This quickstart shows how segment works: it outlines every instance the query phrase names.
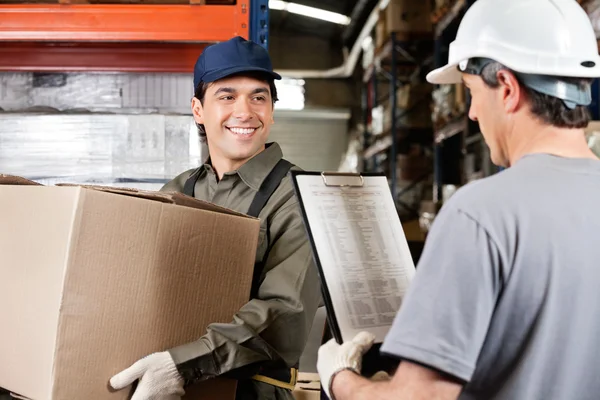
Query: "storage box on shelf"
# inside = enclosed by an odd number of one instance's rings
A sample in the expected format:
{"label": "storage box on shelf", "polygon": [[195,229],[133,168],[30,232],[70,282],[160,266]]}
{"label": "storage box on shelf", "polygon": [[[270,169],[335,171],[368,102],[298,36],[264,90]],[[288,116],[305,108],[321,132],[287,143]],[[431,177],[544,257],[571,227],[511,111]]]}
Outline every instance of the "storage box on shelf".
{"label": "storage box on shelf", "polygon": [[390,0],[384,11],[386,34],[388,35],[394,32],[398,33],[398,37],[401,38],[403,34],[407,34],[412,35],[417,34],[428,35],[432,33],[433,29],[431,18],[431,14],[433,9],[431,1],[427,0],[423,1],[405,0]]}

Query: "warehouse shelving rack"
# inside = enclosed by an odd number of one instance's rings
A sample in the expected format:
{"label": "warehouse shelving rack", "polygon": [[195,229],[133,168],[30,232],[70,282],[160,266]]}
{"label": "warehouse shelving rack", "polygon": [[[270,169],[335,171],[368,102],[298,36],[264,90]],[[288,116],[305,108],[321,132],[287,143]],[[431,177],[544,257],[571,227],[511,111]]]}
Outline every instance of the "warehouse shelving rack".
{"label": "warehouse shelving rack", "polygon": [[81,0],[61,0],[56,4],[0,4],[0,71],[118,71],[141,72],[190,72],[198,55],[207,44],[226,40],[237,35],[251,39],[267,48],[268,42],[268,0],[245,0],[229,1],[230,4],[206,4],[206,0],[190,0],[190,4],[81,4]]}
{"label": "warehouse shelving rack", "polygon": [[[463,159],[465,150],[478,146],[479,140],[477,124],[469,121],[466,113],[443,127],[419,128],[401,126],[400,121],[404,115],[397,107],[396,89],[409,82],[425,82],[425,75],[432,69],[447,62],[447,46],[454,39],[458,25],[465,11],[476,0],[454,0],[441,15],[432,15],[434,29],[430,35],[402,36],[392,32],[383,46],[377,50],[373,60],[365,70],[363,76],[362,106],[364,127],[363,140],[363,170],[367,172],[381,172],[387,169],[391,192],[395,194],[396,201],[399,211],[408,212],[408,223],[417,227],[405,228],[409,242],[416,242],[424,240],[424,236],[413,232],[419,231],[417,219],[420,211],[402,202],[399,198],[408,192],[419,188],[419,182],[433,180],[432,196],[435,202],[439,201],[442,186],[446,184],[463,184]],[[398,191],[397,162],[397,155],[410,144],[418,144],[430,150],[433,155],[433,162],[430,169],[414,179],[410,184]],[[371,110],[386,99],[389,104],[391,127],[389,131],[377,136],[369,129],[371,118]],[[382,86],[388,86],[384,93],[380,93]],[[431,95],[421,101],[432,101]],[[402,112],[410,113],[413,109],[407,109]]]}
{"label": "warehouse shelving rack", "polygon": [[[364,136],[365,150],[363,154],[365,161],[365,171],[381,171],[381,166],[376,157],[384,151],[389,153],[385,159],[389,163],[390,177],[390,187],[393,194],[397,191],[396,162],[399,147],[403,142],[429,145],[433,154],[433,186],[432,195],[434,204],[441,202],[442,186],[449,184],[460,186],[466,183],[464,160],[467,155],[475,156],[484,171],[485,176],[494,173],[491,169],[479,129],[477,123],[469,120],[466,111],[443,126],[434,126],[431,130],[415,129],[406,130],[394,123],[398,117],[395,106],[396,97],[390,88],[391,117],[393,134],[386,135],[381,139],[376,139],[366,128]],[[424,42],[412,38],[401,43],[393,34],[389,41],[392,45],[387,45],[375,58],[374,62],[366,70],[364,76],[363,106],[365,127],[369,125],[370,111],[378,103],[378,79],[377,72],[383,61],[389,58],[392,65],[398,64],[402,58],[402,52],[396,51],[389,52],[390,47],[402,50],[406,46],[416,44],[430,53],[422,52],[418,63],[413,63],[414,70],[422,82],[427,72],[445,64],[448,58],[448,46],[455,37],[460,20],[466,11],[476,0],[456,0],[440,15],[432,15],[434,29],[430,39]],[[391,67],[391,73],[384,72],[384,76],[390,83],[391,87],[402,83],[395,74],[395,69]],[[414,189],[419,182],[417,180],[399,192],[398,196],[409,190]],[[465,109],[468,110],[470,99],[467,92]],[[412,215],[418,218],[418,210],[412,209]],[[430,176],[426,174],[420,179],[426,179]]]}
{"label": "warehouse shelving rack", "polygon": [[[413,190],[420,181],[427,178],[429,173],[398,192],[397,159],[400,149],[411,143],[419,143],[425,145],[431,142],[431,129],[406,126],[401,125],[401,119],[413,110],[411,109],[400,111],[397,105],[397,91],[400,87],[423,77],[432,61],[431,50],[432,39],[430,35],[423,34],[413,35],[402,35],[392,32],[386,40],[384,45],[378,49],[373,61],[365,70],[363,76],[362,108],[365,130],[363,135],[364,149],[362,156],[365,162],[365,172],[386,171],[385,165],[381,162],[382,158],[387,165],[391,192],[396,194],[397,203],[412,214],[418,217],[418,211],[400,201],[399,197],[408,191]],[[391,127],[380,135],[374,135],[368,128],[371,116],[371,110],[387,100],[389,106]],[[380,89],[382,84],[387,86],[387,90],[381,96]],[[429,99],[420,99],[415,106]]]}
{"label": "warehouse shelving rack", "polygon": [[[469,120],[467,115],[470,103],[470,98],[467,91],[465,98],[465,112],[445,125],[436,129],[434,133],[434,174],[433,203],[440,203],[442,199],[442,187],[447,184],[460,186],[465,183],[464,164],[464,159],[466,155],[473,147],[477,148],[481,143],[478,124]],[[465,12],[476,0],[456,0],[444,15],[437,21],[435,29],[434,54],[434,69],[446,64],[448,60],[448,46],[454,40],[461,19]]]}

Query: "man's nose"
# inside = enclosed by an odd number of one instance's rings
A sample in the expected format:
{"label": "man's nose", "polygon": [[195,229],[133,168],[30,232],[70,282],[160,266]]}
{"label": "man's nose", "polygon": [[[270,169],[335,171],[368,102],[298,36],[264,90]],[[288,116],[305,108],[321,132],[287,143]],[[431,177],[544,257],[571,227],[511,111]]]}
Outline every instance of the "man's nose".
{"label": "man's nose", "polygon": [[253,118],[253,113],[251,108],[246,99],[241,98],[235,103],[234,110],[234,114],[233,112],[234,117],[240,120],[248,120]]}
{"label": "man's nose", "polygon": [[472,121],[477,122],[477,118],[476,113],[473,106],[472,104],[471,107],[470,106],[468,116]]}

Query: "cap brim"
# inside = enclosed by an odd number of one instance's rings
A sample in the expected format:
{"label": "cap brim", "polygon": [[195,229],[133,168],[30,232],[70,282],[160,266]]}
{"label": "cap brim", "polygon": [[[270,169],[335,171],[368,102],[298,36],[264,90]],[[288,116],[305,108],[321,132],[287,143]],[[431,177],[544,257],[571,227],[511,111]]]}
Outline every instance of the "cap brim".
{"label": "cap brim", "polygon": [[246,72],[258,72],[263,73],[272,77],[277,80],[281,79],[280,75],[274,72],[267,69],[256,67],[233,67],[229,68],[220,70],[207,74],[202,77],[202,81],[207,83],[216,81],[227,77],[233,75]]}
{"label": "cap brim", "polygon": [[449,64],[445,66],[432,71],[427,74],[426,78],[429,83],[436,84],[454,84],[462,82],[462,73],[458,69],[456,64]]}

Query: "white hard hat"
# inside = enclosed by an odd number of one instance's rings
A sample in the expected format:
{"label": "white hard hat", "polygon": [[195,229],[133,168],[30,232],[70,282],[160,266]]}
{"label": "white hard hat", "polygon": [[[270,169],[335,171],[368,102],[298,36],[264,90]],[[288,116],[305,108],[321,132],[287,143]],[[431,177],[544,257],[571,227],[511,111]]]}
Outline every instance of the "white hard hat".
{"label": "white hard hat", "polygon": [[450,45],[448,64],[429,73],[426,78],[430,83],[439,84],[461,83],[461,73],[459,66],[464,69],[470,58],[485,58],[494,60],[517,72],[528,74],[588,78],[600,77],[600,61],[596,37],[588,15],[575,0],[477,0],[466,12],[460,24],[455,41]]}

